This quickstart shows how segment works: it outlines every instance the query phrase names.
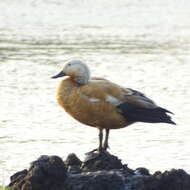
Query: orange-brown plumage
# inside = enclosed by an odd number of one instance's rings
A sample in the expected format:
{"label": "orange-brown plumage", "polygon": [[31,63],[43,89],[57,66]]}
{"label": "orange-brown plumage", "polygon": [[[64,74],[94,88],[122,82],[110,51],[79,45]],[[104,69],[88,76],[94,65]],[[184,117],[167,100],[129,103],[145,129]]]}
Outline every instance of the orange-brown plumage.
{"label": "orange-brown plumage", "polygon": [[[109,82],[106,81],[94,80],[86,85],[79,85],[74,82],[69,77],[61,82],[58,88],[57,93],[57,98],[58,102],[65,110],[67,112],[73,117],[79,121],[85,124],[90,126],[105,129],[103,128],[114,129],[125,127],[128,123],[126,119],[124,119],[122,115],[118,113],[118,112],[115,108],[115,106],[106,101],[106,97],[108,94],[112,94],[121,99],[120,92],[121,90],[113,84],[106,88],[101,86]],[[69,89],[73,89],[70,92]],[[70,93],[64,93],[68,91]]]}
{"label": "orange-brown plumage", "polygon": [[[107,80],[100,78],[90,78],[90,73],[87,66],[83,62],[76,60],[69,62],[59,74],[52,78],[57,78],[63,76],[69,76],[69,77],[61,81],[57,89],[57,101],[65,110],[68,113],[74,118],[80,122],[90,126],[98,128],[100,130],[99,139],[99,150],[105,149],[106,150],[108,146],[108,135],[110,129],[117,129],[125,127],[133,123],[138,121],[154,123],[163,122],[173,124],[175,124],[167,114],[168,110],[157,106],[153,101],[146,97],[141,93],[137,91],[127,88],[122,87]],[[104,128],[106,131],[106,138],[102,147],[102,140],[103,136],[102,131]]]}

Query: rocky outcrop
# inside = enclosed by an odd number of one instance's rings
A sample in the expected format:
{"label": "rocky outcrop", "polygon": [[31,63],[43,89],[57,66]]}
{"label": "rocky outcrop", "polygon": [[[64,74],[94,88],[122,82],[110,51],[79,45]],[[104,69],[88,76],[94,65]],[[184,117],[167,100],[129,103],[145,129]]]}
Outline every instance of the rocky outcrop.
{"label": "rocky outcrop", "polygon": [[74,154],[70,154],[64,162],[60,157],[56,156],[42,156],[31,164],[30,168],[27,171],[26,169],[18,172],[11,176],[11,181],[9,187],[14,190],[190,190],[190,175],[181,169],[174,169],[170,171],[160,172],[158,171],[151,175],[147,168],[138,168],[135,170],[130,169],[127,165],[123,165],[120,159],[115,156],[108,153],[109,152],[105,152],[100,154],[96,153],[89,153],[86,157],[84,162],[80,161],[78,157]]}

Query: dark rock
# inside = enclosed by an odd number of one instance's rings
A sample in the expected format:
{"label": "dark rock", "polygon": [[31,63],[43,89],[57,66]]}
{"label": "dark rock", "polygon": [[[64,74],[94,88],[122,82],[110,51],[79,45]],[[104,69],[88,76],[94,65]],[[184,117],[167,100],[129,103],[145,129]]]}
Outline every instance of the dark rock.
{"label": "dark rock", "polygon": [[158,179],[160,175],[161,177],[162,172],[161,171],[156,171],[153,175],[154,177],[155,175]]}
{"label": "dark rock", "polygon": [[150,176],[149,170],[145,168],[139,167],[141,168],[138,168],[133,172],[137,175],[146,175]]}
{"label": "dark rock", "polygon": [[189,190],[190,188],[190,175],[185,172],[185,171],[181,169],[175,170],[177,169],[173,169],[170,171],[166,171],[162,174],[160,175],[159,180],[160,184],[159,185],[159,189],[162,190],[166,190],[164,189],[171,190]]}
{"label": "dark rock", "polygon": [[76,166],[79,166],[80,167],[82,163],[82,161],[73,153],[72,153],[68,155],[66,160],[65,163],[67,166],[74,166],[72,165]]}
{"label": "dark rock", "polygon": [[32,169],[33,174],[34,172],[36,177],[37,176],[39,177],[37,178],[44,177],[44,175],[49,176],[53,176],[58,179],[64,179],[66,175],[66,168],[64,163],[60,157],[56,156],[48,156],[44,155],[46,156],[42,156],[37,160],[31,163],[31,168],[30,166],[29,173]]}
{"label": "dark rock", "polygon": [[[158,179],[157,181],[154,177],[145,175],[134,175],[134,176],[127,178],[126,185],[127,190],[159,190],[157,189],[159,184]],[[166,188],[165,190],[167,190]]]}
{"label": "dark rock", "polygon": [[31,163],[31,167],[30,168],[25,175],[22,175],[22,179],[20,176],[19,182],[17,179],[17,183],[14,183],[13,179],[15,175],[13,175],[11,179],[11,183],[8,185],[14,190],[60,190],[63,185],[66,178],[66,168],[64,163],[60,157],[56,156],[41,156],[39,159]]}
{"label": "dark rock", "polygon": [[123,165],[123,170],[122,171],[124,176],[129,176],[134,175],[134,170],[133,170],[127,167],[129,166],[126,164]]}
{"label": "dark rock", "polygon": [[85,162],[83,163],[82,168],[85,170],[95,171],[100,170],[108,170],[119,169],[123,168],[123,166],[120,159],[117,159],[119,158],[107,152],[98,153],[90,152],[92,153],[88,153],[87,157],[85,158]]}
{"label": "dark rock", "polygon": [[21,188],[21,187],[23,183],[23,179],[27,174],[28,171],[25,169],[24,170],[17,172],[13,175],[10,177],[11,183],[8,185],[12,186]]}
{"label": "dark rock", "polygon": [[17,172],[13,175],[10,177],[11,181],[15,181],[21,177],[21,176],[25,176],[27,174],[27,170],[25,168],[24,170]]}
{"label": "dark rock", "polygon": [[66,161],[65,159],[66,168],[67,166],[67,171],[74,174],[75,173],[79,173],[81,172],[81,168],[82,162],[74,153],[72,153],[68,155]]}
{"label": "dark rock", "polygon": [[127,178],[126,185],[127,185],[129,190],[190,190],[190,175],[188,174],[183,170],[178,170],[172,169],[174,170],[168,171],[163,172],[165,173],[157,172],[153,175],[135,175],[131,177]]}
{"label": "dark rock", "polygon": [[125,184],[124,186],[124,181],[120,175],[120,174],[115,171],[100,171],[98,172],[86,172],[79,174],[75,175],[71,175],[66,181],[66,186],[65,190],[124,190]]}
{"label": "dark rock", "polygon": [[112,155],[106,152],[100,154],[96,153],[89,153],[85,160],[82,164],[75,154],[71,154],[66,158],[65,165],[60,157],[56,156],[42,156],[37,160],[31,163],[29,170],[23,170],[11,176],[11,181],[9,186],[13,190],[190,190],[190,175],[181,169],[178,170],[174,169],[170,171],[161,172],[159,171],[155,172],[153,175],[149,173],[148,169],[144,168],[138,168],[135,170],[130,169],[126,164],[122,165],[121,161],[116,156]]}
{"label": "dark rock", "polygon": [[74,166],[76,165],[73,166],[69,166],[67,170],[68,172],[74,174],[81,173],[82,171],[80,167],[78,166]]}

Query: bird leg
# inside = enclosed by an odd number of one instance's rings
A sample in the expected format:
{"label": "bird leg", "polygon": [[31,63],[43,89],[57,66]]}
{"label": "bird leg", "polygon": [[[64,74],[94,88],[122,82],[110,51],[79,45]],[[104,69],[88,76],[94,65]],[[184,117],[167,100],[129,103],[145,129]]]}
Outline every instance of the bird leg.
{"label": "bird leg", "polygon": [[102,152],[103,146],[102,148],[103,135],[103,129],[99,129],[99,144],[98,151],[101,152]]}
{"label": "bird leg", "polygon": [[106,131],[106,133],[104,143],[103,148],[106,152],[107,148],[109,148],[108,142],[109,134],[109,129],[105,129]]}
{"label": "bird leg", "polygon": [[96,151],[101,152],[103,151],[102,143],[103,139],[103,129],[99,129],[99,144],[98,148],[94,149],[91,151],[85,154],[89,154],[92,153]]}

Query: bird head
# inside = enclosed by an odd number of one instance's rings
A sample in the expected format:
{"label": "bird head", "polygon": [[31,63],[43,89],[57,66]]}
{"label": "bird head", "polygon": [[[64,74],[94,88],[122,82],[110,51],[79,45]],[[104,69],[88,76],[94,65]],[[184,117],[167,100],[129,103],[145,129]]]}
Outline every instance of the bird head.
{"label": "bird head", "polygon": [[55,75],[52,77],[53,79],[65,76],[67,76],[71,77],[71,79],[80,84],[87,84],[90,78],[90,72],[86,64],[83,62],[79,60],[74,60],[67,62],[62,70],[56,75]]}

